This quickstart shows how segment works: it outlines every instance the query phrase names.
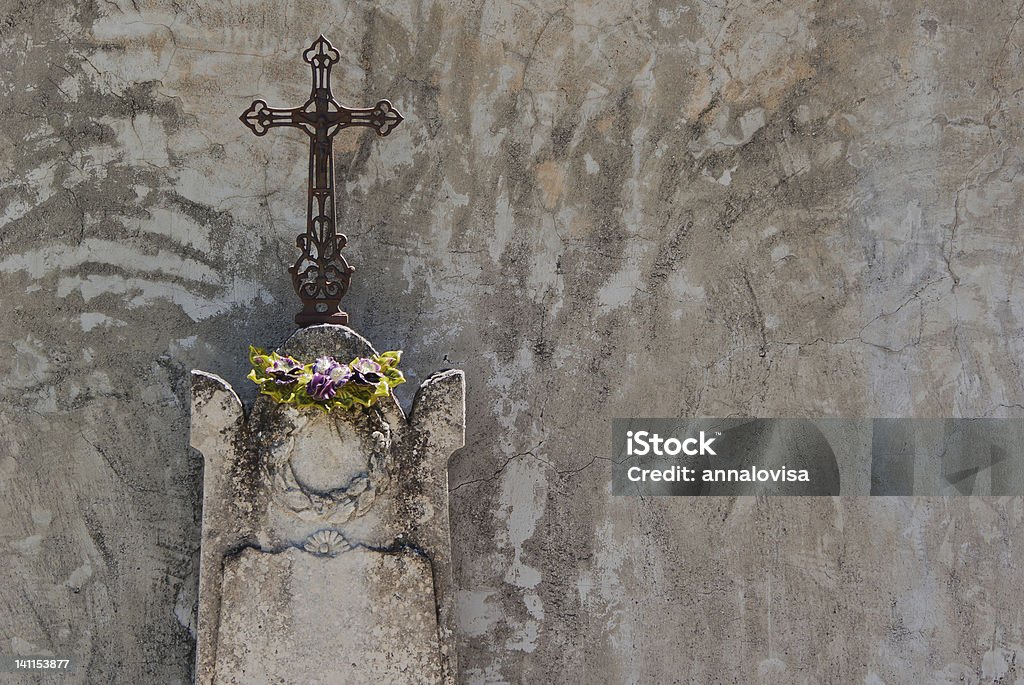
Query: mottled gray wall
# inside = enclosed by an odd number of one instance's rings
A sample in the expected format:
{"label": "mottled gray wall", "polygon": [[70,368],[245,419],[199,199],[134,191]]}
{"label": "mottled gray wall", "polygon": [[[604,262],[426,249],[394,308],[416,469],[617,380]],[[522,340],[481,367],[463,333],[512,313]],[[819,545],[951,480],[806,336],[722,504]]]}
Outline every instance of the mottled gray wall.
{"label": "mottled gray wall", "polygon": [[298,133],[278,130],[256,139],[236,118],[256,95],[273,104],[300,103],[309,91],[301,51],[321,30],[343,50],[334,92],[351,105],[390,96],[408,120],[386,140],[350,131],[336,145],[351,257],[359,268],[348,304],[355,327],[382,348],[403,348],[412,381],[448,365],[467,370],[469,436],[451,469],[464,680],[471,682],[907,683],[1018,682],[1024,677],[1024,503],[1021,499],[613,500],[606,459],[613,416],[1011,416],[1024,409],[1022,324],[1024,27],[1018,7],[1000,3],[786,0],[744,3],[323,2],[101,0],[58,3],[5,0],[0,21],[0,453],[0,652],[47,650],[88,661],[80,682],[185,682],[191,672],[190,611],[195,591],[200,462],[187,448],[187,370],[213,370],[243,388],[245,345],[283,341],[296,303],[284,271],[303,220],[307,146]]}

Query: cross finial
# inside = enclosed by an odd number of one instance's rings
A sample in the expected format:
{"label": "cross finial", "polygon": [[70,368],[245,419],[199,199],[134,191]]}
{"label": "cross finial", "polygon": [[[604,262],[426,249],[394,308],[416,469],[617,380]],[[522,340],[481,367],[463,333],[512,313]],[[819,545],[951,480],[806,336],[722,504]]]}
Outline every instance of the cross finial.
{"label": "cross finial", "polygon": [[306,132],[310,140],[307,221],[305,232],[297,237],[296,243],[300,250],[300,257],[289,270],[294,287],[304,306],[294,319],[299,326],[321,323],[348,324],[348,314],[340,309],[341,300],[348,290],[354,267],[350,266],[341,252],[347,242],[346,236],[336,230],[334,168],[332,150],[333,136],[342,129],[355,126],[372,127],[381,136],[387,136],[404,118],[386,98],[370,108],[346,108],[333,98],[330,86],[330,68],[340,60],[340,54],[322,34],[303,54],[303,58],[312,68],[312,90],[309,98],[300,108],[271,108],[262,100],[255,100],[239,119],[257,135],[262,136],[271,128],[281,126],[297,127]]}

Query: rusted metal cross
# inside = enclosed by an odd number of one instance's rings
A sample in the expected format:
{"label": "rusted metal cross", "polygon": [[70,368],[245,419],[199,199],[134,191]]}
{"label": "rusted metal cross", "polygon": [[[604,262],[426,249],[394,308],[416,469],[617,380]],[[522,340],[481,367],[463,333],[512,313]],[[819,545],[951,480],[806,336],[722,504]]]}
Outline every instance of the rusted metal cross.
{"label": "rusted metal cross", "polygon": [[322,34],[303,54],[303,60],[312,66],[312,90],[309,99],[300,107],[288,109],[270,107],[262,100],[255,100],[240,118],[256,135],[262,136],[272,127],[287,126],[299,128],[308,134],[310,142],[307,222],[305,233],[298,236],[296,243],[300,250],[300,257],[289,270],[294,287],[304,306],[294,321],[301,326],[323,323],[348,324],[348,314],[340,309],[341,300],[348,290],[353,269],[341,253],[347,242],[347,237],[335,229],[335,191],[332,140],[337,131],[354,126],[373,127],[380,136],[386,136],[404,119],[388,100],[381,100],[370,108],[346,108],[334,100],[330,86],[331,67],[340,60],[340,54]]}

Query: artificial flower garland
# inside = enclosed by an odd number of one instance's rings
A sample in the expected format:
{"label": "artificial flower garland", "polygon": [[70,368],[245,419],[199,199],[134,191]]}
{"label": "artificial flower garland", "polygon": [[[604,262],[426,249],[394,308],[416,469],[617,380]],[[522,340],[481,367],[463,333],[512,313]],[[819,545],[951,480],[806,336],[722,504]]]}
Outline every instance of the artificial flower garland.
{"label": "artificial flower garland", "polygon": [[291,405],[299,408],[314,407],[329,411],[336,407],[351,409],[358,406],[371,407],[382,397],[388,396],[393,388],[406,381],[397,366],[401,357],[401,351],[389,351],[370,357],[357,357],[347,364],[341,363],[332,356],[324,356],[309,364],[304,364],[292,357],[250,346],[249,360],[253,368],[247,377],[258,385],[261,393],[272,398],[278,403]]}

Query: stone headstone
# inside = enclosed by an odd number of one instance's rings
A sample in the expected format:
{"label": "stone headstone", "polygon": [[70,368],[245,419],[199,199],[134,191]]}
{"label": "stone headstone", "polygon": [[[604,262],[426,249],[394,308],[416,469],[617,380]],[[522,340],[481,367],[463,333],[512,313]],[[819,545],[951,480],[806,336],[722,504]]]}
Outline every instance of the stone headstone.
{"label": "stone headstone", "polygon": [[[365,410],[299,411],[260,395],[248,415],[229,384],[213,374],[193,371],[191,443],[205,459],[196,681],[202,685],[277,683],[452,683],[455,677],[447,480],[447,460],[464,442],[464,376],[459,370],[436,373],[419,387],[408,419],[392,395]],[[278,351],[307,361],[327,354],[343,360],[376,354],[369,342],[345,326],[323,325],[298,330]]]}

